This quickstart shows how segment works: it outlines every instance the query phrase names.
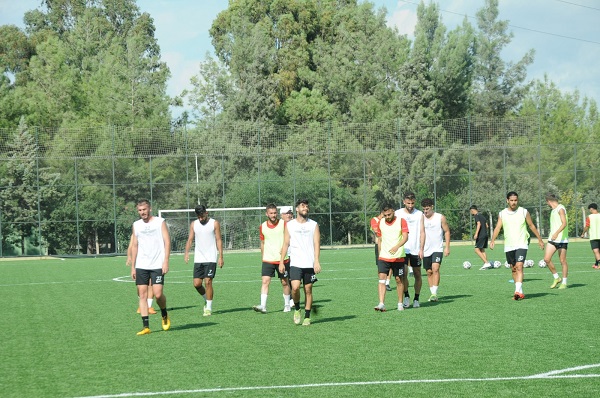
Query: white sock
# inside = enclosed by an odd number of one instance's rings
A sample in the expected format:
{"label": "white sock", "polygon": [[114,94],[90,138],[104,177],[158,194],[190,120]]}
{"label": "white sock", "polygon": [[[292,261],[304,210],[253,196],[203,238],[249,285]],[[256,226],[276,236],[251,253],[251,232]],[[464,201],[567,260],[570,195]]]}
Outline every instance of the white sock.
{"label": "white sock", "polygon": [[212,310],[212,301],[214,300],[207,300],[206,303],[206,309],[213,311]]}
{"label": "white sock", "polygon": [[206,294],[206,293],[201,296],[204,298],[206,304],[207,301]]}
{"label": "white sock", "polygon": [[149,309],[151,306],[152,308],[153,300],[152,298],[148,298],[147,301]]}
{"label": "white sock", "polygon": [[437,295],[438,286],[431,286],[430,289],[432,295]]}
{"label": "white sock", "polygon": [[565,277],[563,278],[562,279],[562,284],[567,284],[567,278]]}
{"label": "white sock", "polygon": [[284,305],[286,306],[290,306],[291,295],[284,295],[286,294],[283,295],[284,299]]}
{"label": "white sock", "polygon": [[388,279],[386,279],[385,285],[388,286],[390,285],[390,280]]}
{"label": "white sock", "polygon": [[515,291],[521,293],[522,293],[522,282],[515,282]]}
{"label": "white sock", "polygon": [[554,279],[558,279],[559,278],[559,274],[558,273],[554,273],[553,275]]}
{"label": "white sock", "polygon": [[266,308],[267,299],[268,295],[266,294],[261,294],[261,300],[260,298],[262,308]]}

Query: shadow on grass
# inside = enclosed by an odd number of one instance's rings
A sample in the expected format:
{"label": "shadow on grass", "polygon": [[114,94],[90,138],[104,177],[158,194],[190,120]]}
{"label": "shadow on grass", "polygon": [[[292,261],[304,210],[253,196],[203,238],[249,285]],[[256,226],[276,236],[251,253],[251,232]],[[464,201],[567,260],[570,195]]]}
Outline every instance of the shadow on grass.
{"label": "shadow on grass", "polygon": [[542,293],[535,293],[525,294],[525,299],[528,299],[542,297],[550,295],[550,293],[540,292]]}
{"label": "shadow on grass", "polygon": [[222,314],[231,313],[248,311],[253,312],[253,311],[252,307],[239,307],[241,308],[236,308],[221,310],[212,313],[217,314]]}
{"label": "shadow on grass", "polygon": [[184,310],[199,307],[197,306],[182,306],[180,307],[167,307],[167,311],[173,311]]}
{"label": "shadow on grass", "polygon": [[188,324],[180,326],[173,326],[169,331],[183,330],[190,329],[194,329],[217,325],[217,323],[213,322],[207,322],[203,323],[198,323]]}
{"label": "shadow on grass", "polygon": [[335,322],[344,321],[356,318],[356,315],[346,315],[348,316],[344,316],[325,318],[316,320],[312,322],[313,324],[320,323],[331,322]]}
{"label": "shadow on grass", "polygon": [[442,296],[438,297],[438,301],[427,301],[421,302],[421,305],[432,306],[436,306],[442,304],[450,303],[453,302],[458,299],[469,298],[473,296],[474,295],[466,294],[460,294],[462,295],[458,295]]}

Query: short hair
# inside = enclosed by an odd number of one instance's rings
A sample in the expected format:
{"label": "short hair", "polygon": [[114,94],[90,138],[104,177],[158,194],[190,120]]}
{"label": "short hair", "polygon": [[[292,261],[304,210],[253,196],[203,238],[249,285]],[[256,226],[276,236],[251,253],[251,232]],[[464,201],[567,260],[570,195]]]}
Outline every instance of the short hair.
{"label": "short hair", "polygon": [[297,207],[301,204],[304,204],[308,206],[309,204],[309,203],[308,199],[304,198],[302,199],[298,199],[295,206]]}
{"label": "short hair", "polygon": [[595,203],[591,203],[588,207],[588,209],[593,209],[597,210],[598,209],[598,205]]}
{"label": "short hair", "polygon": [[269,203],[268,205],[267,203],[266,210],[274,209],[277,210],[277,206],[273,203]]}
{"label": "short hair", "polygon": [[196,205],[194,211],[196,215],[200,215],[206,213],[207,211],[207,210],[206,206],[202,205]]}
{"label": "short hair", "polygon": [[395,210],[394,206],[390,203],[384,203],[381,209],[381,212],[384,212],[391,209],[391,210]]}
{"label": "short hair", "polygon": [[147,206],[151,207],[151,205],[150,201],[144,198],[137,200],[136,206],[138,206],[144,204],[149,205]]}
{"label": "short hair", "polygon": [[433,207],[434,205],[434,201],[430,198],[426,198],[421,201],[421,206],[424,207]]}
{"label": "short hair", "polygon": [[471,205],[469,209],[470,210],[478,210],[478,207],[475,205]]}
{"label": "short hair", "polygon": [[551,193],[547,193],[545,196],[545,200],[548,201],[554,201],[558,202],[559,201],[559,197],[555,194]]}
{"label": "short hair", "polygon": [[410,199],[414,200],[415,199],[415,195],[414,192],[409,191],[404,193],[403,199]]}
{"label": "short hair", "polygon": [[515,191],[511,191],[507,193],[506,198],[507,199],[508,199],[512,196],[516,196],[518,199],[518,195]]}

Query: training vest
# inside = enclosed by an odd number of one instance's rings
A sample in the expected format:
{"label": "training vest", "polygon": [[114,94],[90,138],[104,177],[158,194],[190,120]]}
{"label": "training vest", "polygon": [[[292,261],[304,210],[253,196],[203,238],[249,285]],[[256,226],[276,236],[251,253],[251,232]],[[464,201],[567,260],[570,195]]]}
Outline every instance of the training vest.
{"label": "training vest", "polygon": [[395,217],[391,224],[388,224],[383,217],[379,222],[379,226],[381,241],[381,249],[379,253],[379,259],[388,262],[403,262],[405,255],[405,251],[403,246],[398,249],[394,254],[390,253],[391,248],[397,245],[403,239],[403,229],[407,230],[408,228],[405,220],[399,217]]}
{"label": "training vest", "polygon": [[286,224],[290,238],[289,245],[290,249],[289,253],[290,257],[290,266],[304,269],[314,268],[315,252],[314,237],[317,224],[313,219],[307,219],[305,223],[300,223],[295,219]]}
{"label": "training vest", "polygon": [[162,225],[165,219],[153,216],[147,223],[140,219],[133,223],[133,230],[138,243],[138,247],[135,268],[150,270],[161,269],[165,258],[165,247],[162,232]]}
{"label": "training vest", "polygon": [[519,207],[513,212],[506,208],[499,213],[499,218],[502,219],[504,235],[504,251],[507,252],[519,249],[528,249],[529,239],[530,236],[528,232],[526,220],[527,210],[521,207]]}
{"label": "training vest", "polygon": [[590,240],[600,240],[600,213],[595,213],[597,214],[591,214],[588,216],[589,222],[589,229],[588,231]]}
{"label": "training vest", "polygon": [[203,226],[198,219],[194,221],[193,225],[195,240],[194,263],[216,263],[217,261],[218,251],[216,243],[215,224],[215,220],[211,218]]}
{"label": "training vest", "polygon": [[423,212],[414,208],[412,213],[407,213],[406,208],[402,208],[395,211],[395,215],[402,218],[406,220],[409,232],[409,237],[405,245],[404,244],[404,249],[407,254],[418,255],[420,248],[420,241],[421,223],[423,219]]}
{"label": "training vest", "polygon": [[271,264],[279,264],[281,256],[281,251],[284,239],[285,221],[279,219],[276,225],[272,225],[268,220],[262,223],[259,229],[260,233],[260,240],[263,241],[263,252],[262,261]]}
{"label": "training vest", "polygon": [[423,256],[426,257],[432,256],[431,255],[436,252],[443,252],[444,232],[442,226],[442,215],[439,213],[434,213],[430,218],[424,217],[424,226],[426,239],[425,240],[424,251]]}
{"label": "training vest", "polygon": [[562,224],[559,212],[561,209],[565,212],[565,216],[567,224],[567,226],[561,231],[557,237],[553,242],[558,243],[568,243],[568,222],[567,213],[565,207],[560,203],[556,208],[551,211],[550,220],[550,229],[549,240],[560,227]]}

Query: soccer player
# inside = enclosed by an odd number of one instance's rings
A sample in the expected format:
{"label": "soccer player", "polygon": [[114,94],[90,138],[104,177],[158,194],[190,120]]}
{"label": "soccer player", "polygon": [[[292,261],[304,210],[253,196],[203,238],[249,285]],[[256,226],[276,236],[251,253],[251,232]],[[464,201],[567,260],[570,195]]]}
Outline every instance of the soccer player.
{"label": "soccer player", "polygon": [[408,264],[408,275],[406,268],[402,276],[404,291],[403,305],[406,309],[410,305],[409,284],[408,277],[411,273],[414,277],[414,291],[413,308],[419,308],[419,298],[422,285],[421,259],[423,246],[425,242],[425,233],[423,221],[423,212],[415,208],[415,194],[412,192],[407,192],[404,196],[403,201],[404,207],[396,211],[395,215],[406,220],[409,232],[409,238],[404,247],[406,255],[405,269]]}
{"label": "soccer player", "polygon": [[213,283],[212,282],[216,274],[217,263],[220,269],[224,266],[222,240],[220,226],[219,222],[209,217],[207,209],[204,205],[197,205],[194,210],[198,219],[193,221],[190,225],[189,234],[185,249],[184,260],[187,264],[189,261],[189,251],[193,241],[195,244],[193,278],[193,284],[196,290],[205,300],[205,305],[203,309],[203,316],[210,316],[212,313],[212,306],[214,295]]}
{"label": "soccer player", "polygon": [[[379,250],[377,241],[378,237],[379,229],[379,223],[383,216],[383,212],[380,212],[378,215],[373,217],[370,221],[370,229],[373,235],[375,255],[375,264],[377,268],[379,259]],[[386,283],[385,281],[387,291],[391,291],[390,282],[391,276],[392,274],[391,269],[386,278]]]}
{"label": "soccer player", "polygon": [[523,264],[526,259],[530,235],[527,230],[527,225],[531,231],[537,237],[539,246],[543,251],[544,243],[537,229],[533,223],[530,215],[526,208],[519,207],[518,202],[518,194],[512,190],[506,195],[507,208],[500,211],[496,227],[495,228],[489,246],[493,250],[495,246],[495,240],[498,236],[502,228],[504,231],[504,251],[506,256],[506,260],[511,266],[512,274],[515,285],[515,292],[513,296],[513,300],[521,300],[525,298],[522,288],[523,282]]}
{"label": "soccer player", "polygon": [[434,302],[438,302],[438,289],[440,282],[440,275],[439,271],[443,257],[448,257],[450,254],[450,231],[445,216],[434,211],[434,203],[432,199],[427,198],[422,200],[421,205],[424,216],[425,244],[423,250],[423,267],[426,271],[431,295],[427,301]]}
{"label": "soccer player", "polygon": [[[553,276],[554,280],[550,288],[554,288],[560,284],[559,289],[567,289],[568,266],[566,258],[568,242],[568,220],[565,207],[559,203],[558,198],[555,194],[548,193],[545,198],[547,203],[552,209],[550,216],[550,232],[545,251],[544,260]],[[562,269],[562,282],[552,261],[552,257],[557,250]]]}
{"label": "soccer player", "polygon": [[137,335],[145,335],[152,332],[149,328],[148,286],[151,280],[155,299],[161,310],[162,322],[162,330],[169,330],[171,324],[166,307],[166,297],[163,293],[164,276],[169,272],[169,259],[171,247],[171,242],[167,226],[163,218],[152,216],[150,202],[145,199],[137,201],[137,209],[140,219],[133,223],[131,246],[131,277],[135,280],[138,291],[140,313],[142,318],[143,328]]}
{"label": "soccer player", "polygon": [[[285,258],[290,247],[290,278],[295,309],[293,319],[295,324],[301,324],[306,327],[311,325],[311,312],[313,300],[312,287],[316,274],[320,273],[321,269],[319,258],[320,254],[320,231],[317,222],[309,218],[309,202],[305,199],[299,199],[296,204],[296,218],[285,224],[283,245],[281,249],[279,268],[280,273],[285,272]],[[300,286],[303,282],[305,297],[305,318],[302,322],[300,308]]]}
{"label": "soccer player", "polygon": [[595,263],[593,266],[594,269],[600,269],[600,214],[598,211],[598,205],[595,203],[591,203],[588,207],[590,214],[586,219],[586,223],[583,231],[581,235],[582,239],[585,235],[589,230],[590,245],[595,257]]}
{"label": "soccer player", "polygon": [[489,225],[486,219],[483,215],[479,213],[476,205],[472,205],[470,208],[470,214],[474,217],[476,225],[476,230],[474,234],[475,246],[474,252],[480,257],[483,262],[483,266],[479,270],[486,270],[491,268],[492,266],[488,260],[485,250],[488,246],[489,230]]}
{"label": "soccer player", "polygon": [[375,311],[386,312],[385,301],[385,293],[386,295],[385,280],[391,269],[397,283],[398,303],[398,310],[401,311],[405,309],[402,303],[402,296],[404,291],[402,277],[404,273],[404,266],[405,256],[404,245],[407,241],[409,236],[408,226],[406,220],[395,215],[393,207],[389,204],[386,204],[382,207],[383,217],[380,221],[378,238],[379,254],[378,271],[379,281],[378,288],[379,304],[374,307]]}
{"label": "soccer player", "polygon": [[[259,228],[260,246],[262,258],[262,280],[260,300],[260,305],[252,306],[255,311],[265,314],[267,311],[267,301],[270,282],[272,277],[277,273],[283,287],[284,307],[283,312],[290,312],[290,289],[288,277],[289,273],[289,256],[286,255],[284,261],[285,269],[284,273],[279,272],[279,262],[281,255],[281,249],[283,245],[285,222],[278,218],[278,213],[276,205],[271,203],[266,206],[266,212],[267,220],[261,224]],[[291,213],[291,207],[285,206],[280,209],[283,214],[287,213],[288,209]]]}
{"label": "soccer player", "polygon": [[[149,286],[148,284],[147,293],[147,298],[149,314],[156,314],[156,312],[152,306],[154,297],[153,295],[153,291],[151,285],[151,280]],[[127,266],[131,267],[132,263],[132,255],[131,253],[132,251],[133,233],[130,238],[130,242],[127,251],[127,255],[126,266]],[[137,311],[138,315],[141,311],[140,308],[138,305]],[[136,286],[136,290],[137,292],[137,288]],[[139,296],[138,299],[139,301]]]}

